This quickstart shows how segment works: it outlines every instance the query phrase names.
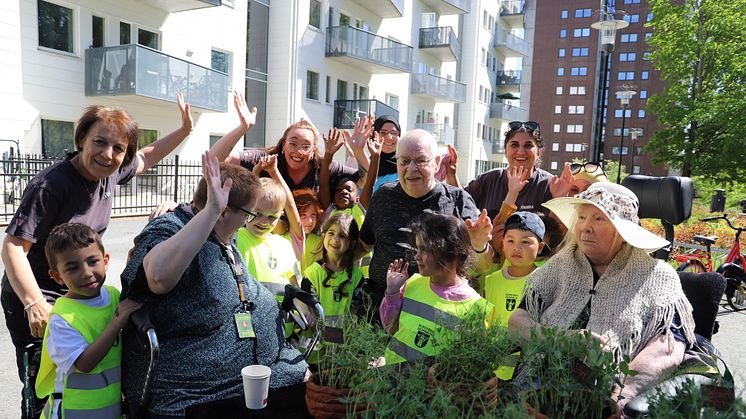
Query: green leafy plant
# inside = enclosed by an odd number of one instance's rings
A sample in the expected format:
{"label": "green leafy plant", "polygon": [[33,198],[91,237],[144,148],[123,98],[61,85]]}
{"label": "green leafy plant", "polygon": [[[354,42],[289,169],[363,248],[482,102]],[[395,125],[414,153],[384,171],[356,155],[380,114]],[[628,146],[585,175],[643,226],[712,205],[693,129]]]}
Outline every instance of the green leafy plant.
{"label": "green leafy plant", "polygon": [[742,399],[738,398],[725,410],[719,410],[708,404],[708,399],[703,391],[703,387],[695,384],[691,381],[687,381],[683,385],[675,394],[670,394],[659,390],[651,398],[649,404],[649,416],[657,418],[670,418],[699,419],[704,418],[731,419],[742,418],[746,417],[746,405]]}

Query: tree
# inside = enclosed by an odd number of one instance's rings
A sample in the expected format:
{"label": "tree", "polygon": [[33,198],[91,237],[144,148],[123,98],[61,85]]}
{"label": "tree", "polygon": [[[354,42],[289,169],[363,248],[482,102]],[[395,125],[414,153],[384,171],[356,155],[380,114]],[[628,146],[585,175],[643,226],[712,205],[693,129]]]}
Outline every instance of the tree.
{"label": "tree", "polygon": [[746,0],[648,0],[654,17],[648,25],[654,30],[649,42],[652,48],[651,59],[667,86],[648,100],[648,110],[655,115],[663,128],[655,133],[645,149],[656,163],[665,163],[670,167],[680,169],[683,176],[701,175],[721,181],[746,181],[746,47]]}

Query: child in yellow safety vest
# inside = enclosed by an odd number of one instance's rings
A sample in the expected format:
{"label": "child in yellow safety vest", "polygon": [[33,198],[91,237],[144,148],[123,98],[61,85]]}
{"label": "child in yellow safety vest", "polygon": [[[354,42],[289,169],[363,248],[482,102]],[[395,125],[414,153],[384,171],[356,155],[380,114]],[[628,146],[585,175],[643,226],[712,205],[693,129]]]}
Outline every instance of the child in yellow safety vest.
{"label": "child in yellow safety vest", "polygon": [[293,191],[293,197],[300,216],[300,222],[305,235],[305,238],[301,260],[301,271],[303,272],[315,262],[322,259],[323,253],[323,246],[318,232],[323,221],[324,213],[315,193],[309,188],[304,188]]}
{"label": "child in yellow safety vest", "polygon": [[385,354],[387,364],[412,361],[439,353],[443,343],[461,320],[475,313],[484,316],[486,326],[491,324],[495,309],[470,286],[466,277],[469,266],[474,261],[474,253],[466,224],[456,217],[437,214],[428,214],[411,226],[416,248],[415,260],[419,271],[407,279],[408,264],[402,259],[395,260],[388,267],[386,293],[379,310],[382,323],[393,336]]}
{"label": "child in yellow safety vest", "polygon": [[45,331],[40,368],[36,382],[36,391],[39,398],[47,400],[42,412],[41,418],[72,417],[73,412],[82,417],[111,418],[121,417],[121,357],[120,332],[127,322],[131,313],[140,308],[141,304],[127,299],[120,301],[120,292],[112,286],[103,286],[110,256],[105,251],[99,235],[89,227],[82,224],[69,223],[56,226],[49,235],[45,247],[45,252],[50,267],[49,274],[58,283],[67,287],[69,291],[62,297],[58,298],[50,314],[49,322]]}
{"label": "child in yellow safety vest", "polygon": [[[522,300],[526,277],[534,271],[538,266],[537,258],[549,251],[549,247],[544,244],[545,226],[541,218],[535,213],[521,211],[515,213],[508,217],[505,223],[504,234],[502,241],[502,253],[506,259],[505,266],[485,278],[484,285],[484,297],[495,306],[497,317],[497,325],[507,328],[509,319]],[[496,375],[503,380],[511,380],[515,365],[507,365],[499,368]]]}

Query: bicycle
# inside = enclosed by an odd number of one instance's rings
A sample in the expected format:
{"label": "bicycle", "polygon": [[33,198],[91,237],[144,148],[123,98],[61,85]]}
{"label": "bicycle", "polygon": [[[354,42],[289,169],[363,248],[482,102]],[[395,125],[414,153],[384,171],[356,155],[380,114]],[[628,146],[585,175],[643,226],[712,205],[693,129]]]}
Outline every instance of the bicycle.
{"label": "bicycle", "polygon": [[[726,277],[727,283],[725,294],[728,305],[735,311],[746,310],[746,273],[744,269],[746,265],[746,257],[742,254],[739,239],[742,232],[746,231],[746,228],[733,226],[726,213],[721,216],[703,218],[702,221],[708,222],[720,220],[725,220],[729,227],[735,231],[734,243],[722,264],[714,271]],[[713,272],[711,247],[718,237],[695,235],[693,241],[706,245],[706,251],[676,257],[677,261],[682,262],[676,271],[705,272]]]}

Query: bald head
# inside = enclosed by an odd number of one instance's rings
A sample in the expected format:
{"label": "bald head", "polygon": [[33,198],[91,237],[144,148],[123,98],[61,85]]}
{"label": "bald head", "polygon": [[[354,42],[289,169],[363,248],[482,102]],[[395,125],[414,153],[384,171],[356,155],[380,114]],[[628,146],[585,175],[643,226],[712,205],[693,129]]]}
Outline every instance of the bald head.
{"label": "bald head", "polygon": [[415,198],[422,197],[436,186],[435,174],[440,164],[440,157],[437,153],[437,142],[429,132],[418,129],[407,132],[398,142],[396,154],[397,158],[397,172],[400,184],[406,194]]}
{"label": "bald head", "polygon": [[405,133],[399,140],[397,146],[397,155],[401,154],[402,150],[412,144],[417,144],[423,149],[428,151],[431,155],[435,156],[437,152],[437,142],[430,132],[420,129],[414,129]]}

